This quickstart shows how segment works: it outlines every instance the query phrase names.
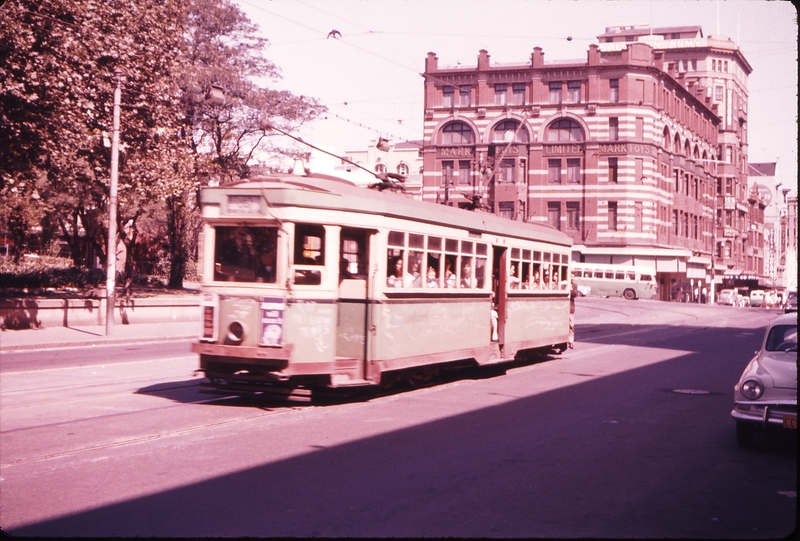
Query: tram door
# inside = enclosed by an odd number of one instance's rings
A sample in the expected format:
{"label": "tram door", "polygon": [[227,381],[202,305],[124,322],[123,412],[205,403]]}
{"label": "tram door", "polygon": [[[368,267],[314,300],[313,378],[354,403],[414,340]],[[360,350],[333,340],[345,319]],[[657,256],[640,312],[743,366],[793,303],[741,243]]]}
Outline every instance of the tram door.
{"label": "tram door", "polygon": [[502,345],[505,341],[504,337],[505,325],[507,317],[507,261],[508,253],[506,247],[497,246],[493,246],[492,286],[498,318],[497,328],[498,342]]}
{"label": "tram door", "polygon": [[359,362],[363,370],[367,350],[369,298],[368,278],[369,262],[369,240],[374,231],[354,228],[342,228],[340,239],[339,296],[337,326],[337,347],[336,356],[342,360],[347,359]]}

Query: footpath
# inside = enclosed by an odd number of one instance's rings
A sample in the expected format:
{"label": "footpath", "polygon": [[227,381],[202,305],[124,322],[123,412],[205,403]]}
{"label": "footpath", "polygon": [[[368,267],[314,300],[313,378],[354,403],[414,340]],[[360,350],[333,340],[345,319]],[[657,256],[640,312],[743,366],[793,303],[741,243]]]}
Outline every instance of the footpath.
{"label": "footpath", "polygon": [[124,324],[115,323],[111,336],[106,336],[105,325],[79,325],[67,327],[59,326],[34,329],[0,331],[0,354],[41,349],[58,349],[74,347],[87,347],[114,344],[138,344],[196,339],[199,335],[200,321],[191,322],[171,322]]}
{"label": "footpath", "polygon": [[115,309],[115,321],[110,333],[106,336],[105,315],[105,299],[91,298],[0,298],[0,355],[12,352],[119,344],[135,344],[197,339],[200,331],[200,312],[197,292],[200,284],[188,283],[183,292],[176,294],[143,290],[141,294],[129,300],[118,301],[120,306]]}

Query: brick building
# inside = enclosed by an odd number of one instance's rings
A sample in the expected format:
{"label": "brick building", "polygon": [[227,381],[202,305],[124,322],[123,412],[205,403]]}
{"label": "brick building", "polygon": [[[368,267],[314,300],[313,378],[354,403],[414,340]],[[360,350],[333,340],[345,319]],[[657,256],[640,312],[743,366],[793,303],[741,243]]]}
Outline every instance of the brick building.
{"label": "brick building", "polygon": [[746,80],[752,68],[728,38],[704,38],[699,27],[652,29],[648,27],[612,27],[589,47],[586,60],[546,62],[541,48],[535,47],[528,63],[508,65],[492,64],[487,50],[480,51],[476,66],[439,67],[435,53],[428,53],[425,72],[425,99],[423,199],[439,203],[485,210],[511,219],[547,223],[573,236],[574,260],[646,266],[656,270],[662,300],[686,299],[685,292],[720,281],[725,272],[757,273],[759,252],[751,245],[750,225],[751,205],[747,185]]}

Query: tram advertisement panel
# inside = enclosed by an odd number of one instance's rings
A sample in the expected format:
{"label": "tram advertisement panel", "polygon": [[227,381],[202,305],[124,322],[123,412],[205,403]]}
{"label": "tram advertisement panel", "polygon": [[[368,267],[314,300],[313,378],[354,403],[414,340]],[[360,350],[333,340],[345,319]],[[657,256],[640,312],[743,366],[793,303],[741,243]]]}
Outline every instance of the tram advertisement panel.
{"label": "tram advertisement panel", "polygon": [[265,297],[260,298],[260,340],[259,345],[264,346],[283,346],[283,339],[284,315],[286,307],[286,302],[285,298]]}

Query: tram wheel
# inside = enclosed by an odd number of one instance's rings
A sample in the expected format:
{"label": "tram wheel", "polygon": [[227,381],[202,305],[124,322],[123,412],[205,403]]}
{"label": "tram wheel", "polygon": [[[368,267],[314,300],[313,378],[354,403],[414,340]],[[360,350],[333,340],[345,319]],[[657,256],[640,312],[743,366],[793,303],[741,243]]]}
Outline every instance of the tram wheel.
{"label": "tram wheel", "polygon": [[623,293],[623,297],[628,300],[635,300],[636,298],[636,294],[634,290],[629,288],[625,289]]}

